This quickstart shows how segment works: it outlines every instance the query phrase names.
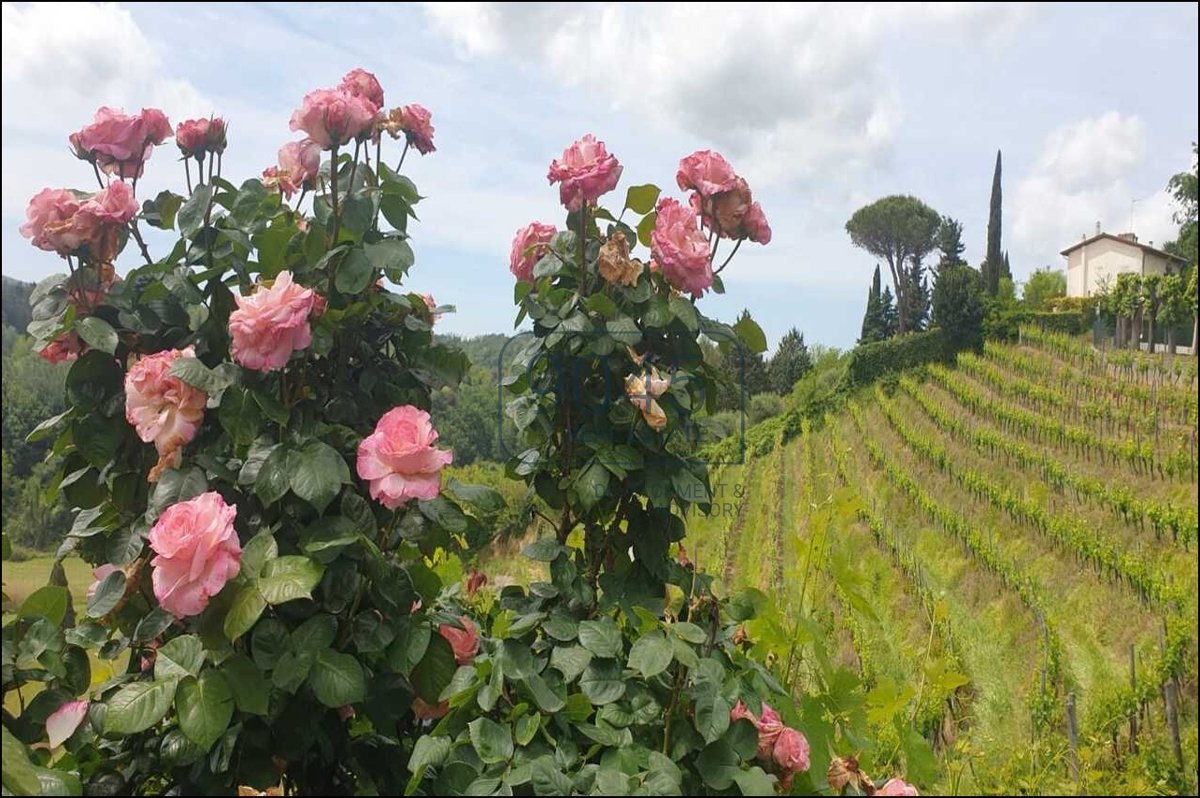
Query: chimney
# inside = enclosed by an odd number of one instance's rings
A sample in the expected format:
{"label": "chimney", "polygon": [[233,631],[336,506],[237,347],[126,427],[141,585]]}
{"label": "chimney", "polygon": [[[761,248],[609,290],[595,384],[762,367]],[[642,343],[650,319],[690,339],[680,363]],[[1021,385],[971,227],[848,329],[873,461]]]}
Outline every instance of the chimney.
{"label": "chimney", "polygon": [[1095,226],[1095,235],[1100,235],[1101,233],[1101,224],[1099,220],[1097,220]]}
{"label": "chimney", "polygon": [[1118,237],[1129,242],[1134,243],[1138,242],[1137,236],[1131,232],[1124,233],[1120,233]]}

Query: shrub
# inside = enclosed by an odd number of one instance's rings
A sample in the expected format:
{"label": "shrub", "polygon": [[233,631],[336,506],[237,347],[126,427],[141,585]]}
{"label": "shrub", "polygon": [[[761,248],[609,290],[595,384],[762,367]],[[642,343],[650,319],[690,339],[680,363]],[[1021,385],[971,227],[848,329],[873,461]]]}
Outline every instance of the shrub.
{"label": "shrub", "polygon": [[868,385],[888,372],[898,372],[915,366],[948,360],[953,354],[940,329],[896,337],[890,339],[857,347],[851,352],[847,368],[846,380],[849,386]]}

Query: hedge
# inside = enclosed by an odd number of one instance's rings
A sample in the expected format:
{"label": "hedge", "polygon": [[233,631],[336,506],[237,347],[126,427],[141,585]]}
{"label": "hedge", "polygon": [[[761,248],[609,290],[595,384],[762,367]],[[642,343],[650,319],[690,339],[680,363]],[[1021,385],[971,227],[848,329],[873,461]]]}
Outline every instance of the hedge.
{"label": "hedge", "polygon": [[898,372],[920,365],[953,359],[953,350],[940,329],[894,337],[886,340],[858,346],[851,352],[846,378],[848,388],[870,384],[888,372]]}

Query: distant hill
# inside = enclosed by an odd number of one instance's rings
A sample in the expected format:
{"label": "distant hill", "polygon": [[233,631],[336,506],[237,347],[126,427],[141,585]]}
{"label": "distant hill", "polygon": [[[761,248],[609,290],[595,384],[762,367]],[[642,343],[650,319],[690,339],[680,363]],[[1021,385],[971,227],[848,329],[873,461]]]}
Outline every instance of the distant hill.
{"label": "distant hill", "polygon": [[24,333],[31,319],[31,310],[29,302],[29,298],[35,286],[33,283],[29,283],[2,276],[2,310],[0,310],[0,323],[13,328],[20,333]]}

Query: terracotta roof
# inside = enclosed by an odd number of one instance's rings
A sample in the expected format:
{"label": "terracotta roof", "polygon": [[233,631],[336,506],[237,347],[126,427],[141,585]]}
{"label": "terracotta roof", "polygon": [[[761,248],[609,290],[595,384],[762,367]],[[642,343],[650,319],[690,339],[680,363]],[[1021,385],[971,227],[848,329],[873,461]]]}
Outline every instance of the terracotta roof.
{"label": "terracotta roof", "polygon": [[1066,256],[1078,249],[1101,239],[1108,239],[1136,247],[1144,251],[1182,263],[1186,263],[1185,259],[1145,244],[1112,234],[1102,232],[1079,242],[1061,251],[1061,255]]}

